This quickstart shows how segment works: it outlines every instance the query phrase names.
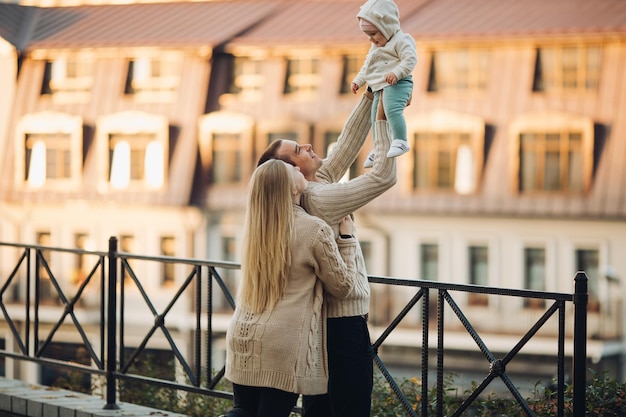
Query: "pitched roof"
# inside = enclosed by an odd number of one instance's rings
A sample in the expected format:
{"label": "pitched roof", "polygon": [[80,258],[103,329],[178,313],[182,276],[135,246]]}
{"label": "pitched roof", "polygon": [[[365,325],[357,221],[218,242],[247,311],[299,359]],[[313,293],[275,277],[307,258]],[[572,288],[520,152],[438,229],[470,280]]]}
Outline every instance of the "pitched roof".
{"label": "pitched roof", "polygon": [[120,47],[129,46],[166,46],[175,47],[198,46],[214,46],[224,42],[262,20],[276,9],[279,3],[271,1],[222,1],[87,6],[40,8],[27,8],[0,3],[0,27],[4,27],[8,38],[16,38],[19,28],[28,23],[32,24],[28,45],[29,49],[38,48]]}
{"label": "pitched roof", "polygon": [[504,35],[508,37],[531,35],[550,35],[626,33],[626,1],[619,0],[448,0],[436,0],[430,2],[418,12],[402,20],[403,30],[412,34],[416,37],[441,37],[445,38],[466,36],[489,37]]}
{"label": "pitched roof", "polygon": [[[350,44],[359,43],[368,44],[366,38],[359,29],[356,16],[364,0],[333,1],[329,0],[303,0],[286,3],[282,8],[255,27],[239,36],[228,44],[235,45],[261,45],[266,46],[278,43],[282,45],[289,45],[300,44],[309,46],[313,45],[322,47],[344,43]],[[405,16],[409,16],[422,6],[429,0],[396,0],[400,11],[401,19]]]}
{"label": "pitched roof", "polygon": [[18,49],[22,50],[28,41],[29,31],[31,27],[32,17],[38,8],[21,6],[14,4],[0,4],[0,37],[12,44]]}

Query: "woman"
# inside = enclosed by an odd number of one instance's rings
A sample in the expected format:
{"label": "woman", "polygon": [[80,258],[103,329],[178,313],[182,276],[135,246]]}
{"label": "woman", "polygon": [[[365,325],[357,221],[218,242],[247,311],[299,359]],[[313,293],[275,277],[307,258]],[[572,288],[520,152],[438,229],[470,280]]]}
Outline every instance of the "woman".
{"label": "woman", "polygon": [[341,238],[335,239],[331,228],[323,221],[306,213],[299,205],[301,195],[308,183],[298,168],[279,160],[271,160],[259,165],[252,177],[248,197],[242,263],[243,278],[238,297],[238,304],[227,332],[226,377],[233,383],[234,409],[227,416],[288,417],[300,394],[324,394],[327,390],[326,317],[322,293],[326,291],[337,297],[347,298],[354,286],[356,240],[352,235],[352,220],[347,216],[340,225]]}

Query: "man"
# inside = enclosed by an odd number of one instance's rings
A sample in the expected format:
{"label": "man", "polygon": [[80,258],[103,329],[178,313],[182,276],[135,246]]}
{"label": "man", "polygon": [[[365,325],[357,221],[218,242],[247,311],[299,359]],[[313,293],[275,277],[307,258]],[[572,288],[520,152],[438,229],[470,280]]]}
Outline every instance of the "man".
{"label": "man", "polygon": [[[386,158],[391,142],[391,134],[380,99],[374,126],[375,148],[375,159],[372,171],[345,182],[339,182],[346,171],[355,160],[367,136],[371,123],[371,93],[367,92],[361,99],[348,119],[331,154],[323,161],[313,151],[311,145],[302,145],[290,140],[275,140],[260,158],[259,165],[270,159],[279,159],[297,166],[309,182],[308,189],[303,193],[301,204],[306,211],[325,220],[339,237],[339,224],[342,219],[391,188],[397,182],[395,158]],[[370,415],[373,380],[373,356],[367,322],[370,298],[370,289],[362,251],[357,245],[356,259],[357,273],[354,290],[347,299],[339,300],[326,293],[324,300],[328,311],[327,335],[329,370],[329,393],[321,396],[304,396],[303,401],[305,417],[364,417]]]}

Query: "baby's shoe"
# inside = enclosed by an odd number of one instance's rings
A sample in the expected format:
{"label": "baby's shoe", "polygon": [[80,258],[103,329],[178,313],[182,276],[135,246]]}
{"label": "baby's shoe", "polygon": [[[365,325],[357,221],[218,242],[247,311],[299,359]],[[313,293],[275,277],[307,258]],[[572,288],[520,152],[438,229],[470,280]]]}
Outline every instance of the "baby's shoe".
{"label": "baby's shoe", "polygon": [[394,139],[391,144],[390,148],[387,154],[387,157],[391,157],[390,158],[399,156],[409,151],[410,148],[406,140],[396,139]]}
{"label": "baby's shoe", "polygon": [[363,165],[364,168],[370,168],[374,165],[374,161],[375,155],[374,151],[372,150],[368,155]]}

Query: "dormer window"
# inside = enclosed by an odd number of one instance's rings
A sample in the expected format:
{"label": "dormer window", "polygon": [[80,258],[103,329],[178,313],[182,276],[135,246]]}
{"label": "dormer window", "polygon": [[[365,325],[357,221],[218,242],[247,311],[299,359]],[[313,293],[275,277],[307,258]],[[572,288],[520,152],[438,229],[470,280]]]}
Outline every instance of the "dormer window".
{"label": "dormer window", "polygon": [[320,76],[319,72],[320,60],[315,58],[292,58],[287,61],[287,67],[284,88],[284,94],[311,94],[316,93],[320,83]]}
{"label": "dormer window", "polygon": [[100,168],[100,173],[102,184],[107,184],[106,189],[113,190],[158,190],[164,186],[167,173],[168,147],[168,123],[165,117],[138,112],[126,112],[104,117],[98,121],[98,144],[99,154],[107,157],[103,160],[108,162]]}
{"label": "dormer window", "polygon": [[544,114],[532,116],[521,116],[511,124],[511,133],[514,139],[512,143],[515,150],[512,159],[514,189],[520,193],[574,193],[578,194],[586,192],[591,186],[593,163],[593,122],[586,118],[556,114]]}
{"label": "dormer window", "polygon": [[262,98],[262,94],[261,90],[265,80],[262,70],[264,61],[260,59],[248,57],[235,57],[233,65],[233,72],[230,90],[231,94],[236,94],[243,100],[257,101]]}
{"label": "dormer window", "polygon": [[210,181],[213,186],[228,186],[245,184],[251,173],[252,166],[249,162],[252,158],[253,119],[248,116],[237,113],[223,111],[225,112],[214,112],[201,117],[199,128],[199,137],[203,170],[210,174]]}
{"label": "dormer window", "polygon": [[362,60],[359,56],[351,55],[347,55],[342,58],[343,67],[342,65],[342,82],[340,88],[340,94],[352,94],[351,86],[352,82],[358,73],[360,69],[362,64]]}
{"label": "dormer window", "polygon": [[488,83],[488,77],[491,66],[491,59],[489,51],[485,50],[457,49],[458,50],[436,51],[432,52],[429,76],[428,91],[445,93],[450,92],[483,92],[487,89]]}
{"label": "dormer window", "polygon": [[418,192],[449,192],[463,195],[475,193],[482,174],[485,126],[484,121],[478,118],[471,116],[442,111],[437,111],[427,114],[418,116],[407,121],[413,138],[412,152],[413,158],[412,189]]}
{"label": "dormer window", "polygon": [[600,46],[583,45],[571,45],[556,47],[541,47],[536,50],[535,73],[533,83],[533,92],[581,92],[596,91],[599,87],[601,67],[602,51]]}
{"label": "dormer window", "polygon": [[182,55],[178,53],[163,53],[163,54],[151,56],[141,56],[133,59],[129,62],[125,92],[126,95],[132,95],[137,99],[143,101],[170,101],[174,99],[180,82],[180,74],[182,66]]}
{"label": "dormer window", "polygon": [[86,54],[79,55],[69,55],[56,58],[45,62],[44,76],[41,93],[43,95],[51,95],[55,101],[68,102],[84,102],[89,100],[94,80],[93,76],[94,70],[94,58]]}
{"label": "dormer window", "polygon": [[82,118],[54,112],[43,112],[24,116],[18,125],[16,138],[17,146],[16,172],[15,176],[17,185],[28,189],[49,188],[61,188],[65,189],[77,187],[81,179],[82,163]]}

